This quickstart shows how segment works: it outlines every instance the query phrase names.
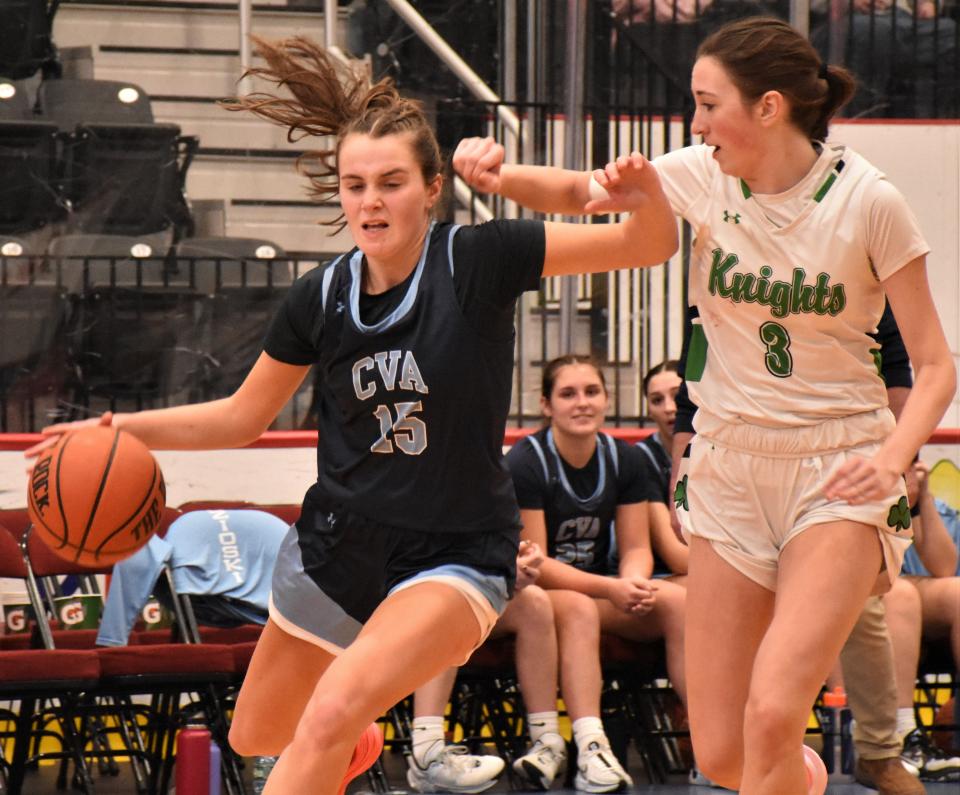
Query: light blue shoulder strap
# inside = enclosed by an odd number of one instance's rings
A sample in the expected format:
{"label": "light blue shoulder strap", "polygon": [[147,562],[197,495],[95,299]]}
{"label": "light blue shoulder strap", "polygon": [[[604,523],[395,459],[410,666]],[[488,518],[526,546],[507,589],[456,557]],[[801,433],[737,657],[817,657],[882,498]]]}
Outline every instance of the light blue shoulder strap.
{"label": "light blue shoulder strap", "polygon": [[323,274],[322,281],[321,307],[325,310],[330,287],[336,266],[343,260],[346,254],[342,254],[329,264]]}
{"label": "light blue shoulder strap", "polygon": [[454,273],[453,246],[454,238],[457,232],[461,227],[461,225],[457,224],[452,226],[448,234],[448,240],[447,249],[448,261],[451,275],[452,277]]}
{"label": "light blue shoulder strap", "polygon": [[619,476],[619,463],[617,446],[614,438],[602,433],[600,435],[607,445],[612,463],[615,476]]}
{"label": "light blue shoulder strap", "polygon": [[642,450],[649,459],[654,466],[655,470],[660,471],[660,464],[649,447],[649,446],[641,442],[636,444],[636,448],[637,447]]}
{"label": "light blue shoulder strap", "polygon": [[545,482],[550,483],[550,478],[549,469],[543,449],[538,439],[536,439],[534,435],[530,435],[525,438],[533,448],[541,463],[543,470]]}

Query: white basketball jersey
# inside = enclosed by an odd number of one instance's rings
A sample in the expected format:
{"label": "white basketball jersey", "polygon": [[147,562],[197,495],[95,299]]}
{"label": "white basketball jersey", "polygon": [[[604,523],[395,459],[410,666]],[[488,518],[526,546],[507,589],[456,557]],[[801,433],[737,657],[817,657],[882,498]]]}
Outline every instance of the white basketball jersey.
{"label": "white basketball jersey", "polygon": [[690,266],[690,303],[698,308],[685,373],[692,400],[722,420],[772,427],[793,427],[874,410],[886,405],[886,392],[878,371],[877,346],[869,334],[875,331],[884,307],[883,280],[929,249],[904,199],[870,163],[844,146],[826,145],[807,177],[783,195],[754,197],[744,181],[722,174],[706,144],[671,152],[653,161],[675,212],[690,223],[696,238]]}

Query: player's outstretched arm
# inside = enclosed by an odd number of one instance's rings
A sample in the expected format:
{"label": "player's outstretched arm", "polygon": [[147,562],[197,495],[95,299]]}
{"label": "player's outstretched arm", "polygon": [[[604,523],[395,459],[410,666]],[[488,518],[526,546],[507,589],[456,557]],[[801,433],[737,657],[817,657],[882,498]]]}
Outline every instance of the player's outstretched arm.
{"label": "player's outstretched arm", "polygon": [[46,439],[25,452],[26,457],[33,457],[52,444],[62,435],[90,425],[107,424],[128,431],[153,449],[201,450],[241,447],[254,441],[266,430],[305,378],[309,368],[282,363],[263,352],[244,381],[234,394],[226,398],[207,402],[133,413],[106,414],[98,418],[48,426],[42,432]]}
{"label": "player's outstretched arm", "polygon": [[631,213],[624,222],[612,224],[546,224],[546,254],[543,272],[545,276],[606,271],[621,268],[647,266],[660,263],[671,257],[678,247],[677,224],[654,167],[639,153],[621,156],[595,172],[578,172],[548,167],[507,165],[503,163],[504,148],[488,137],[462,140],[454,156],[454,168],[469,185],[482,192],[495,192],[534,210],[570,214]]}

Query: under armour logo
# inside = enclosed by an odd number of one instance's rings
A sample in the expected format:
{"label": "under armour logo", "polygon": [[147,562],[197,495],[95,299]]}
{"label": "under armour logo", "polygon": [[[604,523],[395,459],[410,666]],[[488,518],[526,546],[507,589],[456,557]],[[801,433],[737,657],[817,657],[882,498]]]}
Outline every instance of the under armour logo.
{"label": "under armour logo", "polygon": [[909,529],[911,525],[911,520],[908,501],[905,496],[901,496],[896,504],[890,507],[887,519],[887,524],[889,527],[896,528],[896,532],[903,530]]}
{"label": "under armour logo", "polygon": [[674,493],[673,498],[676,505],[677,509],[683,508],[685,510],[689,511],[688,497],[687,493],[688,485],[688,476],[684,475],[682,479],[677,482]]}
{"label": "under armour logo", "polygon": [[728,223],[732,221],[735,224],[740,224],[741,215],[738,213],[731,214],[729,211],[725,210],[723,212],[723,220]]}
{"label": "under armour logo", "polygon": [[335,313],[338,315],[343,313],[344,309],[344,303],[338,299],[336,303],[335,309]]}

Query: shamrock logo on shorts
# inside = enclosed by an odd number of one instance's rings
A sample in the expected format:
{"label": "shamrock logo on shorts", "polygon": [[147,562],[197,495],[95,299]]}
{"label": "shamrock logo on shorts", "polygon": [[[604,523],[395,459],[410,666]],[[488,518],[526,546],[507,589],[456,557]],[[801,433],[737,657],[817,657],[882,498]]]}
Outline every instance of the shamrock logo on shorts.
{"label": "shamrock logo on shorts", "polygon": [[901,496],[896,504],[890,507],[887,519],[888,526],[895,528],[897,532],[911,528],[911,521],[909,506],[906,497]]}
{"label": "shamrock logo on shorts", "polygon": [[685,510],[689,511],[689,507],[687,494],[688,484],[688,476],[684,475],[676,484],[673,499],[676,505],[677,509],[683,508]]}

